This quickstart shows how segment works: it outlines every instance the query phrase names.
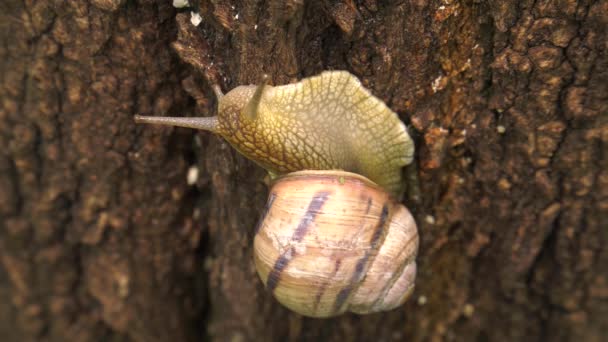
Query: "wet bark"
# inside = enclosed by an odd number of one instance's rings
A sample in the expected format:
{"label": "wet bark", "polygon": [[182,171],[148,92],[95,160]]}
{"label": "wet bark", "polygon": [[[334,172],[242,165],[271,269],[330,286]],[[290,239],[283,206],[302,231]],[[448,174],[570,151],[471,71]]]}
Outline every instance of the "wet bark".
{"label": "wet bark", "polygon": [[[192,9],[176,10],[169,1],[8,1],[0,4],[0,302],[0,338],[4,341],[55,341],[340,340],[468,340],[574,340],[599,341],[608,328],[608,40],[608,1],[541,0],[512,3],[503,1],[277,1],[200,1]],[[254,227],[265,201],[264,171],[237,154],[221,138],[188,130],[134,125],[133,114],[207,115],[214,111],[215,100],[209,84],[218,83],[225,91],[241,84],[257,83],[265,72],[275,84],[287,83],[329,69],[347,69],[406,121],[415,139],[420,191],[404,201],[416,216],[421,236],[417,288],[409,303],[395,311],[367,316],[348,315],[326,320],[303,318],[284,309],[265,291],[253,268],[251,247]],[[199,12],[203,22],[194,27],[190,11]]]}

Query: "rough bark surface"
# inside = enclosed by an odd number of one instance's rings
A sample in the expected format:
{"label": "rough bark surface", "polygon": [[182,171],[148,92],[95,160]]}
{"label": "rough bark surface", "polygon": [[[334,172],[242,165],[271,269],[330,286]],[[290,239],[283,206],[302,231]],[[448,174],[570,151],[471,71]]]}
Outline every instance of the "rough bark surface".
{"label": "rough bark surface", "polygon": [[[608,147],[608,1],[602,0],[468,1],[287,0],[191,1],[194,8],[176,11],[169,1],[92,0],[88,1],[7,1],[0,3],[0,255],[0,340],[5,341],[251,341],[255,340],[464,341],[570,340],[601,341],[608,329]],[[265,291],[254,270],[251,250],[254,226],[266,199],[263,171],[236,153],[218,137],[186,130],[134,125],[133,114],[207,115],[214,111],[215,100],[209,85],[217,82],[225,91],[241,84],[257,83],[264,72],[278,85],[328,69],[348,69],[409,124],[416,141],[420,193],[411,193],[405,204],[413,210],[421,233],[417,289],[408,304],[392,312],[363,316],[349,315],[327,320],[308,319],[285,310]],[[202,24],[193,26],[190,11],[200,12]]]}

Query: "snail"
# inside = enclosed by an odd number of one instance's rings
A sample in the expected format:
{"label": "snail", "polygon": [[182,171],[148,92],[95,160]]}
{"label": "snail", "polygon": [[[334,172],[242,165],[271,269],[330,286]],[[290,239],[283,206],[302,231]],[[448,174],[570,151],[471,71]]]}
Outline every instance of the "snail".
{"label": "snail", "polygon": [[218,115],[211,117],[171,117],[135,116],[136,122],[195,128],[210,131],[223,137],[238,151],[267,170],[272,180],[265,210],[257,226],[254,241],[254,263],[261,280],[278,301],[295,312],[312,317],[332,317],[348,311],[362,314],[393,309],[403,303],[413,291],[416,272],[415,258],[418,250],[418,235],[415,222],[407,208],[397,202],[405,189],[401,169],[412,161],[414,147],[405,127],[394,112],[362,86],[356,77],[345,71],[328,71],[296,83],[280,86],[268,86],[266,79],[259,86],[240,86],[224,95],[215,87],[218,98]]}

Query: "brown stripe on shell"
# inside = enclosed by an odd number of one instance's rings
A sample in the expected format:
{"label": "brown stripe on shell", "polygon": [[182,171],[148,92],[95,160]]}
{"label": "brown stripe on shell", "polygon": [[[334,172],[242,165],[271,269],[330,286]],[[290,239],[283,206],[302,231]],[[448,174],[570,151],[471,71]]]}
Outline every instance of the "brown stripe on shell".
{"label": "brown stripe on shell", "polygon": [[[326,191],[322,191],[315,193],[305,213],[301,219],[293,235],[291,241],[300,242],[306,234],[311,223],[313,223],[317,215],[329,197],[330,192]],[[268,276],[266,284],[268,289],[272,292],[275,290],[279,283],[282,271],[287,267],[290,261],[296,255],[294,247],[291,247],[278,258]]]}
{"label": "brown stripe on shell", "polygon": [[[415,254],[402,262],[398,269],[394,272],[391,278],[386,283],[381,292],[382,294],[373,302],[372,307],[376,307],[386,296],[386,295],[390,290],[394,284],[401,276],[406,266],[412,263],[413,259],[415,259]],[[408,247],[411,243],[416,241],[418,237],[415,233],[407,242],[402,249],[400,253],[406,253],[410,250],[406,247]],[[399,259],[400,255],[398,255],[395,259]]]}
{"label": "brown stripe on shell", "polygon": [[382,208],[381,217],[380,215],[379,223],[375,230],[371,240],[370,243],[373,250],[377,246],[379,241],[380,241],[380,237],[382,237],[384,232],[384,227],[385,227],[389,217],[389,210],[388,205],[389,204],[385,203]]}
{"label": "brown stripe on shell", "polygon": [[291,239],[294,241],[300,242],[304,236],[305,236],[310,225],[315,219],[320,210],[326,201],[329,195],[329,191],[322,191],[315,193],[304,215],[300,221]]}
{"label": "brown stripe on shell", "polygon": [[[340,258],[336,263],[336,266],[332,275],[321,287],[319,291],[317,292],[313,309],[316,312],[321,299],[326,289],[329,285],[333,278],[337,273],[341,262]],[[350,287],[346,287],[338,293],[336,302],[344,302],[348,296],[350,292]],[[369,214],[373,203],[373,199],[371,197],[367,197],[367,203],[365,211],[365,215]],[[358,269],[363,267],[364,263],[360,265],[361,261],[360,259],[356,267]]]}
{"label": "brown stripe on shell", "polygon": [[334,270],[331,277],[329,277],[329,280],[325,282],[324,283],[316,294],[315,299],[315,301],[313,307],[313,312],[317,312],[318,306],[323,295],[330,283],[337,273],[341,265],[341,259],[337,259],[335,262]]}
{"label": "brown stripe on shell", "polygon": [[336,301],[334,305],[334,313],[338,313],[343,304],[344,304],[352,291],[352,287],[353,286],[349,285],[348,286],[344,288],[340,291],[336,297]]}
{"label": "brown stripe on shell", "polygon": [[293,246],[285,252],[278,258],[273,267],[273,268],[269,274],[267,280],[267,287],[269,291],[273,292],[276,288],[279,282],[281,273],[287,266],[289,262],[293,257],[295,253]]}
{"label": "brown stripe on shell", "polygon": [[272,192],[270,195],[268,200],[265,206],[263,213],[258,222],[256,226],[254,231],[256,236],[259,231],[262,225],[262,224],[266,218],[270,209],[276,198],[276,193]]}
{"label": "brown stripe on shell", "polygon": [[369,197],[367,201],[367,206],[365,211],[365,215],[369,214],[369,212],[371,208],[373,201],[371,197]]}
{"label": "brown stripe on shell", "polygon": [[378,223],[370,241],[370,245],[371,247],[365,254],[356,264],[355,271],[349,281],[348,285],[339,292],[334,303],[334,313],[340,312],[340,310],[350,295],[363,281],[365,277],[366,266],[371,262],[373,262],[373,258],[377,253],[377,247],[383,236],[387,236],[384,232],[386,224],[390,219],[388,203],[384,203]]}

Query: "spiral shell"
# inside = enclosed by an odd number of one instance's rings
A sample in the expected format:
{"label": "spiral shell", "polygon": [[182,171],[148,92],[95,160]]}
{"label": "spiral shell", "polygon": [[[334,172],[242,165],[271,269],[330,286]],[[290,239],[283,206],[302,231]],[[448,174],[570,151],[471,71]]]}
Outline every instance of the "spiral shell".
{"label": "spiral shell", "polygon": [[276,180],[271,189],[265,212],[258,225],[254,241],[254,261],[259,275],[266,287],[283,305],[303,315],[315,317],[331,317],[348,311],[362,314],[393,309],[403,303],[413,291],[416,272],[415,258],[418,250],[418,233],[413,217],[403,205],[394,202],[388,193],[363,176],[343,171],[302,171],[291,173]]}

